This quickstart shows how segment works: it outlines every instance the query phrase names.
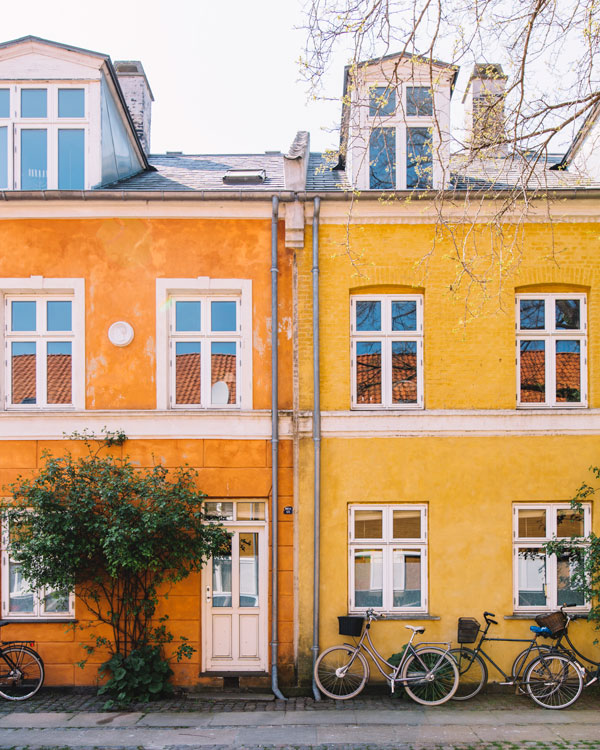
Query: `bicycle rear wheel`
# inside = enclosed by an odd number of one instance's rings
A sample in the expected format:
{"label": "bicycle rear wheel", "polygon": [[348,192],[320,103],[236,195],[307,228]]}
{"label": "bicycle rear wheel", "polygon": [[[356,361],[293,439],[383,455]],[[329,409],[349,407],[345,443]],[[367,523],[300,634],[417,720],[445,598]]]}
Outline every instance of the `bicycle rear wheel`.
{"label": "bicycle rear wheel", "polygon": [[431,648],[423,648],[408,657],[402,669],[401,680],[408,695],[417,702],[424,705],[439,705],[449,700],[454,694],[457,688],[459,680],[458,668],[454,659],[441,649]]}
{"label": "bicycle rear wheel", "polygon": [[0,651],[0,696],[11,701],[18,701],[25,700],[33,696],[43,684],[44,678],[44,669],[42,661],[38,654],[28,647],[17,644],[7,646]]}
{"label": "bicycle rear wheel", "polygon": [[459,683],[456,691],[452,697],[453,700],[467,700],[477,695],[482,689],[487,682],[488,676],[487,666],[483,660],[479,655],[469,648],[462,647],[460,648],[451,649],[449,653],[453,656],[457,663],[459,674]]}
{"label": "bicycle rear wheel", "polygon": [[359,652],[348,646],[333,646],[321,653],[317,659],[314,670],[314,677],[319,690],[326,696],[336,700],[348,700],[361,692],[368,679],[369,671],[368,664],[364,656]]}
{"label": "bicycle rear wheel", "polygon": [[566,656],[558,654],[541,655],[531,663],[526,672],[525,679],[525,688],[530,697],[541,706],[550,709],[560,709],[565,708],[573,704],[582,692],[583,680],[577,664]]}
{"label": "bicycle rear wheel", "polygon": [[532,661],[540,656],[551,652],[552,647],[545,644],[538,644],[531,648],[524,649],[516,656],[511,669],[511,673],[519,692],[525,694],[527,691],[525,685],[519,682],[525,674],[528,667]]}

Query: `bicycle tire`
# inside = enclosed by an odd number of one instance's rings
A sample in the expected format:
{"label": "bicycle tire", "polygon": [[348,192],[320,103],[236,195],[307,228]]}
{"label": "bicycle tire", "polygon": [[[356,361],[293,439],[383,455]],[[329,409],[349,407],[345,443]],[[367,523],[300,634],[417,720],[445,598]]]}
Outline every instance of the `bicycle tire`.
{"label": "bicycle tire", "polygon": [[457,689],[452,697],[452,700],[462,701],[475,697],[482,689],[486,685],[488,678],[488,672],[486,664],[480,656],[474,651],[465,647],[451,649],[449,653],[453,656],[457,663],[459,674],[459,683]]}
{"label": "bicycle tire", "polygon": [[[20,701],[25,700],[35,695],[42,685],[44,680],[44,667],[41,657],[32,649],[24,645],[12,644],[0,650],[0,696],[10,701]],[[12,668],[7,660],[7,656],[14,665]]]}
{"label": "bicycle tire", "polygon": [[525,649],[518,654],[514,660],[511,669],[511,674],[520,693],[524,694],[528,691],[521,681],[521,677],[525,675],[528,667],[531,663],[535,659],[542,655],[552,651],[552,647],[545,644],[538,644],[532,649]]}
{"label": "bicycle tire", "polygon": [[369,677],[369,668],[366,660],[362,653],[349,646],[333,646],[322,652],[317,659],[314,668],[314,677],[319,690],[326,696],[335,700],[347,700],[359,694],[363,689]]}
{"label": "bicycle tire", "polygon": [[527,670],[525,677],[525,687],[530,697],[540,706],[550,709],[563,709],[573,704],[582,692],[583,686],[583,681],[578,664],[573,660],[561,654],[553,653],[552,654],[540,656],[531,663]]}
{"label": "bicycle tire", "polygon": [[457,665],[454,659],[445,650],[434,648],[421,648],[407,658],[402,669],[401,678],[405,690],[412,699],[418,703],[431,706],[439,705],[449,700],[454,694],[458,686],[459,676]]}

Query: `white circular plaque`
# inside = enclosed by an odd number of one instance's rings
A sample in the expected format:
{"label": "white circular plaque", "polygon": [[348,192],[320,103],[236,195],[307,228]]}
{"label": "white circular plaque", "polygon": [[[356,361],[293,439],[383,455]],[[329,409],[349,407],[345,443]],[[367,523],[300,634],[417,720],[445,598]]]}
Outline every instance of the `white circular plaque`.
{"label": "white circular plaque", "polygon": [[123,347],[130,344],[134,337],[134,331],[132,326],[128,323],[124,321],[119,321],[114,323],[109,327],[108,336],[111,343],[116,346]]}

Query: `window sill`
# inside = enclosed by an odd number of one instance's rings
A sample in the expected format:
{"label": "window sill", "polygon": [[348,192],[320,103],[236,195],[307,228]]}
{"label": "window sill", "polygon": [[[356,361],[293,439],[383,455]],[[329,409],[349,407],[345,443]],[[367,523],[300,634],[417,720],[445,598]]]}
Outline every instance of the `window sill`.
{"label": "window sill", "polygon": [[30,618],[12,619],[4,618],[3,622],[5,623],[3,627],[19,624],[44,624],[57,623],[61,624],[68,623],[78,623],[77,619],[73,617],[66,617],[64,618]]}
{"label": "window sill", "polygon": [[[389,614],[381,613],[386,615],[380,618],[383,620],[399,621],[406,620],[440,620],[441,616],[436,616],[425,613],[397,613]],[[365,616],[365,612],[349,612],[347,616]],[[375,613],[379,615],[380,613]]]}
{"label": "window sill", "polygon": [[[508,620],[534,620],[536,616],[549,614],[557,610],[547,610],[545,611],[539,611],[527,613],[525,612],[515,612],[510,615],[505,615],[503,619]],[[588,619],[588,612],[569,612],[568,613],[572,619]]]}

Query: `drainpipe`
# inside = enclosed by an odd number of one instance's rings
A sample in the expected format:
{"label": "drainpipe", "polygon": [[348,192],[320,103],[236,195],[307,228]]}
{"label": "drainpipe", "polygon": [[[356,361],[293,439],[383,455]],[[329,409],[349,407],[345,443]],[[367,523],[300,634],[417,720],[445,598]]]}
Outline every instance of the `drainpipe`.
{"label": "drainpipe", "polygon": [[313,386],[314,394],[313,417],[314,477],[314,548],[313,552],[314,564],[313,599],[313,678],[312,687],[315,700],[320,702],[321,696],[314,677],[314,666],[319,653],[319,617],[320,595],[320,500],[321,478],[321,422],[320,399],[320,351],[319,328],[319,231],[320,197],[315,197],[314,202],[312,233],[312,269],[313,357]]}
{"label": "drainpipe", "polygon": [[272,363],[272,407],[271,411],[272,423],[272,467],[271,534],[272,592],[271,625],[271,679],[272,691],[278,699],[287,700],[278,687],[278,526],[278,459],[279,435],[278,412],[278,260],[277,256],[278,244],[278,216],[279,200],[277,196],[272,196],[271,257],[271,291],[272,311],[271,316],[272,322],[271,341]]}

